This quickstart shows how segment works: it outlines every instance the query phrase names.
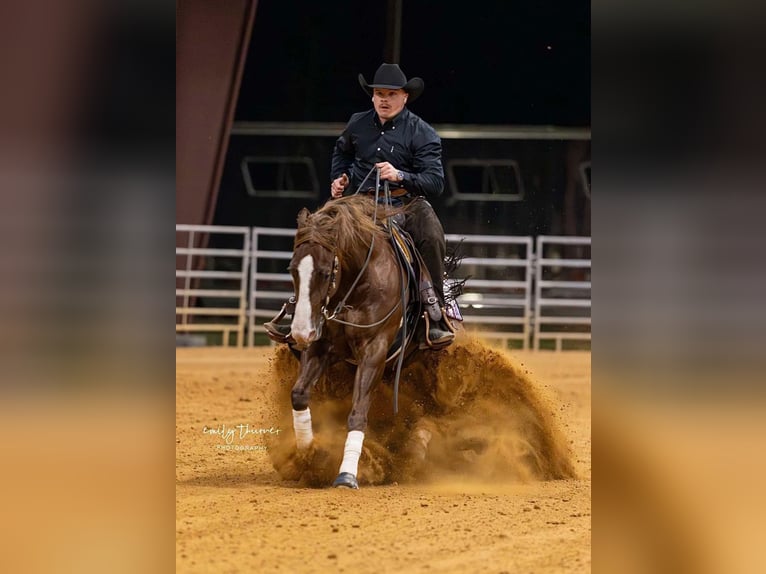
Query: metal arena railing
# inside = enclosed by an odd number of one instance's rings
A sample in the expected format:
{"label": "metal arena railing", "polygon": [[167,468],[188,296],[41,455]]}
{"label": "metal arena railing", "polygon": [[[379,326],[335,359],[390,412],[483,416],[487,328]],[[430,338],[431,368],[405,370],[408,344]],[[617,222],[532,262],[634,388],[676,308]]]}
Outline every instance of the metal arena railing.
{"label": "metal arena railing", "polygon": [[527,348],[529,342],[530,322],[532,315],[533,242],[531,237],[479,235],[456,235],[450,234],[446,236],[448,249],[458,249],[462,258],[457,275],[466,279],[463,293],[458,299],[466,330],[477,333],[484,338],[498,341],[505,345],[512,340],[521,342],[521,348]]}
{"label": "metal arena railing", "polygon": [[256,333],[265,333],[263,323],[274,317],[281,307],[293,294],[292,278],[286,269],[292,256],[295,229],[254,227],[251,236],[252,253],[248,318],[249,334],[248,340],[250,347],[254,345]]}
{"label": "metal arena railing", "polygon": [[[516,347],[565,349],[565,341],[590,340],[590,281],[582,278],[589,275],[590,238],[540,236],[536,240],[531,237],[451,234],[446,236],[449,251],[456,250],[461,262],[455,278],[465,280],[463,293],[458,300],[466,330],[506,346],[513,340]],[[293,293],[292,280],[287,268],[292,252],[295,229],[258,227],[178,226],[177,231],[204,233],[227,231],[242,238],[242,249],[193,248],[193,238],[189,237],[189,247],[177,248],[176,254],[187,256],[186,267],[175,272],[186,281],[183,289],[176,289],[177,298],[184,295],[182,307],[176,311],[185,320],[177,325],[177,331],[223,331],[222,345],[230,344],[228,332],[235,332],[238,347],[244,342],[244,326],[247,325],[247,345],[252,346],[265,340],[264,322],[272,318]],[[220,257],[235,258],[242,263],[236,271],[198,271],[192,274],[190,257],[208,256],[207,268],[220,266]],[[218,278],[236,279],[230,290],[191,288],[189,280]],[[203,315],[236,317],[233,324],[199,322]],[[576,252],[576,257],[569,259],[561,257],[566,250]],[[192,295],[200,297],[195,307],[189,304]],[[229,297],[225,306],[222,297]]]}
{"label": "metal arena railing", "polygon": [[590,253],[591,241],[590,237],[538,236],[536,244],[537,261],[535,267],[535,307],[533,337],[533,348],[540,349],[543,341],[553,341],[556,350],[561,350],[565,342],[579,340],[591,341],[591,283],[590,278],[591,258]]}
{"label": "metal arena railing", "polygon": [[[230,345],[232,332],[236,346],[243,346],[246,320],[247,300],[247,272],[251,254],[250,243],[250,228],[243,227],[190,225],[176,225],[176,332],[221,333],[222,345]],[[214,245],[219,239],[227,246],[222,248],[208,247],[197,247],[198,244]]]}

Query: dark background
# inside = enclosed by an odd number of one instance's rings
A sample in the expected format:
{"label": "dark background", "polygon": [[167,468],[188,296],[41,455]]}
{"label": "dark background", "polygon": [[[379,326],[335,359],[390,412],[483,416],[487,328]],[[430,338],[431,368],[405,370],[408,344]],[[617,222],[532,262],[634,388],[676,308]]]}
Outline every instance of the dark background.
{"label": "dark background", "polygon": [[[590,126],[590,3],[583,0],[566,1],[546,0],[531,2],[515,0],[486,2],[471,7],[420,1],[402,2],[400,64],[407,77],[419,76],[425,80],[425,93],[411,108],[432,124],[524,124],[572,126]],[[356,79],[361,72],[369,82],[386,55],[387,25],[387,3],[344,0],[329,2],[284,1],[259,2],[236,114],[236,120],[265,121],[320,121],[345,122],[352,112],[370,104]]]}

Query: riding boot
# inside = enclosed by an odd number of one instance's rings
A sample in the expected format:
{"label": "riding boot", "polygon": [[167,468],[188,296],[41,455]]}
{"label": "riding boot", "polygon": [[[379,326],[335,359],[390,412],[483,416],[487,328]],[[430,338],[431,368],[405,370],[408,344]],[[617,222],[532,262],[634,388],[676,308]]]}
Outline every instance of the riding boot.
{"label": "riding boot", "polygon": [[[290,340],[292,316],[294,315],[296,301],[295,297],[291,297],[282,307],[280,311],[271,321],[264,323],[267,334],[272,341],[279,343],[288,343]],[[286,316],[290,317],[287,321],[281,322]]]}
{"label": "riding boot", "polygon": [[455,338],[454,331],[442,311],[438,297],[431,282],[426,280],[421,282],[420,290],[421,294],[421,300],[425,308],[423,315],[426,321],[427,329],[426,342],[428,347],[438,349],[448,346]]}

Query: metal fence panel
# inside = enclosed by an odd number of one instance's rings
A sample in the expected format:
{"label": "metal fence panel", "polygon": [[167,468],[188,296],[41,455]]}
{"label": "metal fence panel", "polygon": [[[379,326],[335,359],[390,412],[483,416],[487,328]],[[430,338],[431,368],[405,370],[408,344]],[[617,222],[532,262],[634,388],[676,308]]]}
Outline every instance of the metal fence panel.
{"label": "metal fence panel", "polygon": [[296,230],[287,228],[253,227],[251,239],[252,253],[251,252],[249,307],[248,313],[249,321],[249,331],[248,342],[249,346],[254,346],[256,334],[260,333],[265,337],[265,329],[262,324],[274,317],[281,307],[293,293],[292,277],[287,271],[287,266],[292,256],[293,242]]}
{"label": "metal fence panel", "polygon": [[[462,260],[455,279],[465,279],[464,291],[459,301],[466,329],[485,339],[498,341],[507,347],[511,341],[522,348],[565,350],[570,341],[591,341],[590,295],[590,238],[550,236],[528,237],[448,234],[448,250],[455,250]],[[229,333],[235,333],[237,346],[243,345],[246,328],[248,346],[268,342],[262,323],[272,318],[293,293],[292,279],[286,268],[292,254],[295,229],[261,227],[179,226],[176,230],[190,233],[188,245],[177,247],[177,255],[185,256],[185,268],[176,270],[176,277],[184,280],[184,286],[175,290],[182,303],[177,306],[177,331],[197,332],[219,331],[224,335],[223,344],[228,344]],[[241,239],[241,248],[194,248],[194,233],[228,233]],[[239,268],[234,270],[194,269],[191,259],[203,255],[209,267],[217,261],[239,261]],[[233,285],[226,289],[226,281]]]}
{"label": "metal fence panel", "polygon": [[458,300],[464,319],[464,328],[482,338],[499,341],[505,346],[511,341],[518,341],[522,348],[527,348],[530,337],[530,320],[532,313],[533,242],[531,237],[496,236],[492,235],[461,235],[447,234],[448,250],[457,249],[462,259],[456,275],[466,279],[464,293]]}
{"label": "metal fence panel", "polygon": [[562,350],[567,342],[591,340],[591,285],[590,276],[591,258],[590,253],[591,241],[590,237],[546,236],[538,236],[536,242],[535,284],[535,311],[533,319],[533,349],[542,349],[546,343],[554,345],[554,350]]}
{"label": "metal fence panel", "polygon": [[[244,342],[247,302],[247,272],[251,253],[250,242],[250,229],[246,227],[191,225],[176,225],[177,244],[176,249],[177,262],[176,277],[176,333],[220,333],[222,345],[228,345],[233,333],[235,346],[242,346]],[[195,247],[200,237],[207,237],[207,247]],[[219,240],[227,246],[220,248],[210,247]],[[178,268],[178,261],[183,261],[182,268]]]}

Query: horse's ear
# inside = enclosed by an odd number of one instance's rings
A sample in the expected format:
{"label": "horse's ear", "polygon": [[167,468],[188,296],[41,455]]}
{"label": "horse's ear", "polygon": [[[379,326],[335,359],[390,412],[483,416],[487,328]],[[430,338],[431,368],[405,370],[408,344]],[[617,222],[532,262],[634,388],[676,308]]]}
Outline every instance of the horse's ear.
{"label": "horse's ear", "polygon": [[298,228],[304,227],[308,222],[310,215],[310,211],[304,207],[299,213],[297,219]]}

